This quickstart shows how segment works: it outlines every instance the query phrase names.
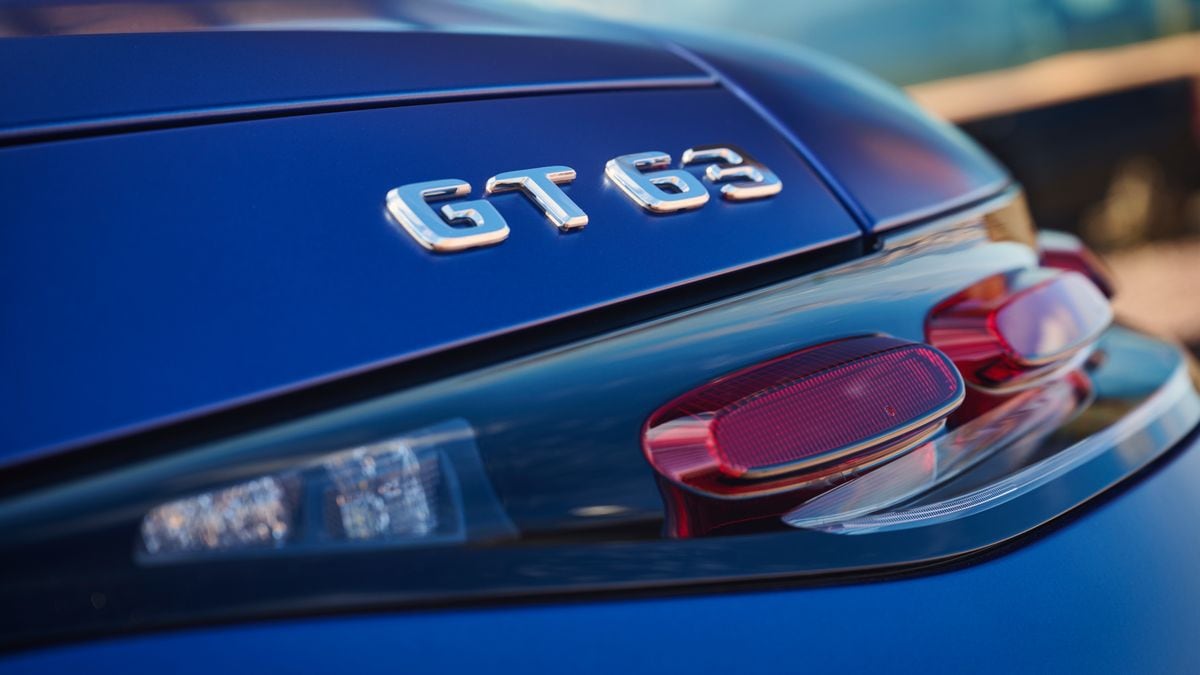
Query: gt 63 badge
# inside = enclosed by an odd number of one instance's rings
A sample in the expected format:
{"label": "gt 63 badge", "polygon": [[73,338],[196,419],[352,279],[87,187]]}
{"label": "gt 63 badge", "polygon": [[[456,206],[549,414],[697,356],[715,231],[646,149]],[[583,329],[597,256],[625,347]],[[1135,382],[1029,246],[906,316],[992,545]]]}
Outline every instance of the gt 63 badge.
{"label": "gt 63 badge", "polygon": [[[469,183],[455,178],[402,185],[386,194],[386,209],[398,225],[424,248],[438,252],[452,252],[496,244],[508,238],[509,228],[504,218],[487,199],[448,202],[435,211],[432,203],[469,197],[472,189]],[[668,214],[703,207],[710,198],[709,191],[696,175],[681,168],[671,169],[671,156],[658,150],[619,156],[607,161],[604,175],[630,200],[649,213]],[[735,202],[770,197],[780,192],[782,184],[776,175],[741,149],[728,145],[690,147],[681,155],[680,166],[705,165],[703,179],[718,187],[722,198]],[[506,192],[520,192],[560,231],[580,230],[588,224],[588,216],[559,186],[575,181],[576,171],[568,166],[545,166],[496,174],[485,185],[485,196]]]}

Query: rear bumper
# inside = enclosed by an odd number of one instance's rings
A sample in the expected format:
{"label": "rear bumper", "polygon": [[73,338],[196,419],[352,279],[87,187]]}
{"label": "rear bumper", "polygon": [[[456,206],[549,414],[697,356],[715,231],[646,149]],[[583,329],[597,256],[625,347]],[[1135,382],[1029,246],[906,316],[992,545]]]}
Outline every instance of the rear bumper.
{"label": "rear bumper", "polygon": [[225,671],[392,673],[398,670],[445,672],[562,671],[566,665],[573,672],[726,672],[747,669],[906,672],[1200,672],[1200,530],[1194,522],[1200,506],[1200,440],[1194,431],[1173,451],[1133,481],[1010,552],[952,570],[877,583],[680,597],[285,621],[143,636],[17,654],[0,663],[2,672],[106,671],[211,673]]}

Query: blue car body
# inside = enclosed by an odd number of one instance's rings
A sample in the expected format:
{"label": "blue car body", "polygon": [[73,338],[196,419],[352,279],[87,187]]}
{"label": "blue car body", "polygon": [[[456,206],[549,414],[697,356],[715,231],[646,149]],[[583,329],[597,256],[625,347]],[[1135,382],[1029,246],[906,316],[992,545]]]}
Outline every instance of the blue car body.
{"label": "blue car body", "polygon": [[[961,133],[926,116],[898,92],[818,55],[736,43],[708,35],[670,35],[484,6],[369,6],[369,17],[305,17],[305,9],[278,9],[269,26],[235,18],[228,4],[177,5],[97,6],[118,28],[90,25],[84,8],[20,3],[2,13],[0,139],[0,326],[0,465],[14,491],[43,489],[87,458],[96,473],[153,454],[149,447],[198,445],[391,392],[395,382],[448,377],[872,255],[890,240],[1014,194],[1008,174]],[[912,559],[938,560],[864,578],[829,574],[797,586],[776,566],[750,586],[734,585],[717,566],[709,586],[620,582],[587,596],[505,590],[504,597],[361,607],[327,608],[302,618],[285,609],[155,623],[134,617],[109,633],[101,623],[45,640],[24,635],[0,662],[2,672],[126,671],[467,672],[471,670],[692,671],[1196,672],[1199,668],[1200,536],[1190,519],[1200,506],[1197,437],[1185,428],[1084,487],[1064,488],[1056,513],[1015,517],[949,552],[928,541]],[[568,193],[591,217],[581,233],[558,233],[519,195],[493,197],[512,231],[507,241],[485,250],[434,256],[398,232],[384,213],[383,194],[396,185],[446,177],[466,180],[477,197],[488,177],[510,169],[563,164],[579,171]],[[741,204],[716,200],[699,210],[663,218],[639,213],[604,177],[605,162],[619,154],[736,141],[777,174],[786,187],[775,199]],[[897,277],[895,296],[863,290],[845,324],[830,319],[830,335],[852,333],[878,312],[897,335],[919,339],[932,290]],[[741,343],[735,358],[695,352],[699,382],[773,354]],[[121,602],[110,594],[82,591],[59,599],[98,616]],[[776,351],[830,337],[814,325],[774,343]],[[522,527],[540,525],[532,502],[511,506]],[[587,494],[586,480],[567,477],[562,493]],[[530,369],[527,394],[552,378]],[[21,608],[9,608],[8,627],[22,623]],[[631,493],[652,483],[647,474],[629,483]],[[523,485],[511,471],[500,492]],[[681,374],[664,364],[662,381]]]}

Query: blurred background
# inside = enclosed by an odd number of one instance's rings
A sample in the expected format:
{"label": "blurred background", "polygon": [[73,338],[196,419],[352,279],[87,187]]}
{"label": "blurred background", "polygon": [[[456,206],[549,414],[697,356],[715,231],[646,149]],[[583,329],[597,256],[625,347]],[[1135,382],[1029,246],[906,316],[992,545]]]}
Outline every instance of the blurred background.
{"label": "blurred background", "polygon": [[1116,277],[1118,314],[1127,321],[1179,339],[1200,351],[1200,31],[1200,0],[808,0],[801,2],[753,2],[726,0],[535,0],[535,4],[576,10],[613,19],[654,24],[672,28],[722,29],[794,43],[839,57],[904,88],[929,111],[961,127],[1007,165],[1026,190],[1035,219],[1042,228],[1075,232],[1104,256]]}

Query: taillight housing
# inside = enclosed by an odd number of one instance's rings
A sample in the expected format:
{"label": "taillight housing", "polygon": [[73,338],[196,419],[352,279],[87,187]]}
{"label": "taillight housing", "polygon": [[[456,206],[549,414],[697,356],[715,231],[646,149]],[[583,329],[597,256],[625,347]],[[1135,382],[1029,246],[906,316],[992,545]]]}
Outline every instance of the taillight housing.
{"label": "taillight housing", "polygon": [[1115,287],[1111,273],[1100,257],[1090,250],[1079,238],[1065,232],[1049,231],[1041,231],[1037,238],[1037,244],[1040,266],[1076,272],[1088,278],[1105,296],[1112,298],[1115,294]]}
{"label": "taillight housing", "polygon": [[[863,336],[823,344],[741,370],[690,392],[660,408],[647,422],[643,437],[645,455],[667,482],[665,490],[677,490],[675,534],[694,534],[728,524],[725,513],[744,521],[779,513],[795,505],[808,488],[823,488],[912,448],[935,433],[964,397],[964,383],[950,359],[930,346],[883,336]],[[722,503],[738,499],[736,509]],[[762,499],[758,504],[745,504],[749,499]]]}
{"label": "taillight housing", "polygon": [[1032,270],[1010,275],[998,275],[984,279],[938,305],[930,315],[926,328],[928,341],[946,354],[958,367],[967,381],[984,388],[1003,389],[1025,385],[1064,365],[1095,342],[1112,321],[1112,311],[1106,296],[1084,275],[1069,271]]}

